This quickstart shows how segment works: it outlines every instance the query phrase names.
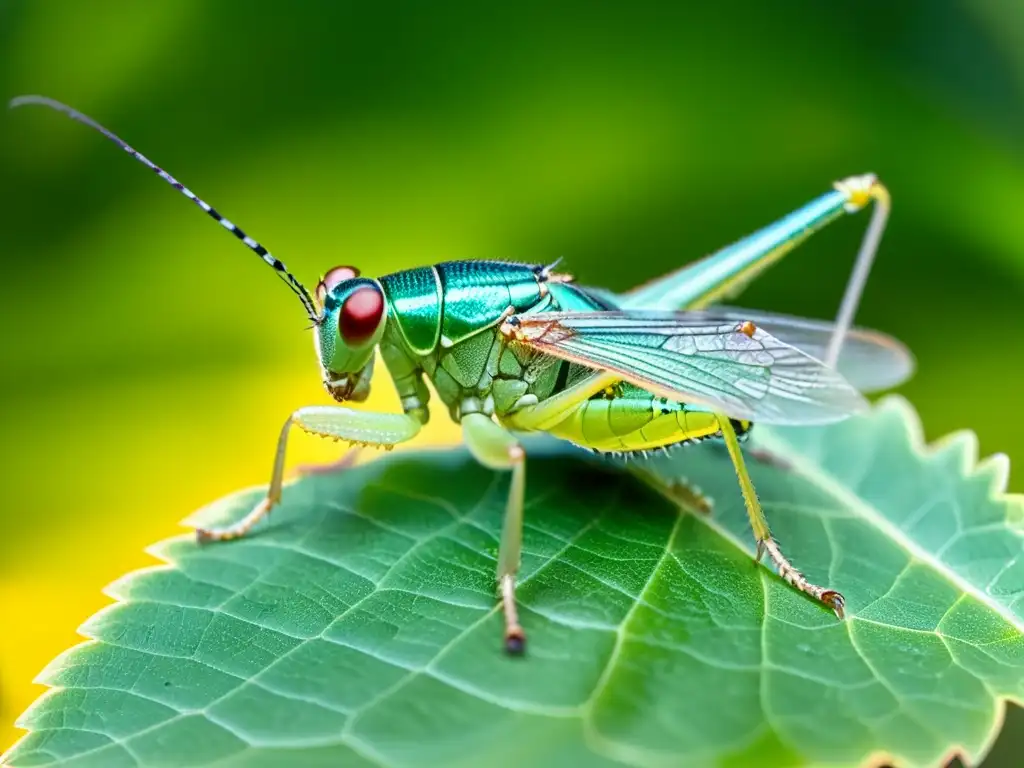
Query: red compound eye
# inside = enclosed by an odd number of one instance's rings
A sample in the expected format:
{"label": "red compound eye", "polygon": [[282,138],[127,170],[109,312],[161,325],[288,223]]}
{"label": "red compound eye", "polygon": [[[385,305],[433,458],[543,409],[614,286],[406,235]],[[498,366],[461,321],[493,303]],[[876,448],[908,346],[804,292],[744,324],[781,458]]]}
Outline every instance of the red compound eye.
{"label": "red compound eye", "polygon": [[323,305],[326,295],[329,293],[340,283],[359,276],[360,272],[357,268],[350,266],[337,266],[328,271],[316,287],[316,296],[319,303]]}
{"label": "red compound eye", "polygon": [[341,308],[338,326],[341,337],[348,345],[358,345],[368,340],[376,331],[381,321],[384,310],[384,301],[383,296],[377,288],[372,286],[367,286],[358,289],[345,300]]}

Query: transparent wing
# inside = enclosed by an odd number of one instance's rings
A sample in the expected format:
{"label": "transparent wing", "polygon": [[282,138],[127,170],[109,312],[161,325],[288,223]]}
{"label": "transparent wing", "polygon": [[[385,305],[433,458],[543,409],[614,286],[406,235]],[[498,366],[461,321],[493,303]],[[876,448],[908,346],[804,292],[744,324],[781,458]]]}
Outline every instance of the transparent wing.
{"label": "transparent wing", "polygon": [[625,381],[672,400],[698,404],[736,418],[771,424],[805,425],[835,422],[866,408],[867,402],[841,375],[807,353],[778,339],[760,327],[748,326],[740,331],[743,322],[711,312],[610,311],[524,314],[511,317],[502,328],[511,340],[540,352],[620,376]]}
{"label": "transparent wing", "polygon": [[[869,329],[851,328],[844,339],[836,369],[859,391],[867,393],[893,388],[909,379],[915,370],[915,361],[909,350],[898,340],[886,334]],[[721,306],[714,306],[709,311],[735,322],[751,321],[778,339],[820,360],[824,360],[835,325],[829,321],[809,319],[761,311]]]}
{"label": "transparent wing", "polygon": [[[879,331],[855,327],[849,329],[843,343],[836,369],[856,388],[863,393],[877,392],[899,386],[913,375],[916,365],[913,355],[900,341]],[[714,304],[705,311],[739,322],[750,320],[784,342],[800,349],[816,359],[824,360],[835,325],[830,321],[802,318],[788,315]],[[624,298],[605,289],[586,286],[585,290],[613,306],[629,307],[623,304]],[[629,311],[657,311],[637,309]]]}

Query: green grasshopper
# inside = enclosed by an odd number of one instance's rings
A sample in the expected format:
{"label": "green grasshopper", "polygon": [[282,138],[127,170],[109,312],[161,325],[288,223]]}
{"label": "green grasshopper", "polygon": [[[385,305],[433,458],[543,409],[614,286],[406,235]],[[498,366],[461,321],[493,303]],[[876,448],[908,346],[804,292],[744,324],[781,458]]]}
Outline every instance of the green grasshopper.
{"label": "green grasshopper", "polygon": [[[89,117],[46,97],[24,96],[10,105],[43,104],[95,129],[185,195],[274,269],[299,299],[311,322],[324,388],[339,403],[367,399],[377,350],[397,390],[403,413],[373,413],[336,406],[308,406],[293,411],[280,431],[268,494],[246,517],[225,528],[196,531],[200,542],[230,540],[245,534],[281,500],[288,433],[293,425],[309,433],[359,445],[390,448],[414,438],[428,419],[429,382],[461,429],[470,452],[483,466],[512,473],[497,560],[497,583],[505,621],[505,649],[521,653],[526,643],[515,600],[515,580],[520,561],[525,487],[525,452],[514,433],[544,432],[599,453],[633,455],[707,439],[723,440],[733,463],[756,542],[758,560],[766,553],[783,579],[844,617],[845,600],[838,591],[811,583],[787,560],[773,539],[739,447],[755,422],[780,425],[814,425],[838,421],[867,407],[860,392],[886,388],[909,377],[913,364],[909,353],[890,336],[849,328],[889,213],[889,194],[873,175],[853,176],[835,184],[833,189],[776,222],[703,259],[621,295],[579,285],[554,266],[495,261],[454,261],[371,278],[346,265],[329,270],[311,295],[277,258],[158,166]],[[874,210],[835,324],[714,305],[828,223],[875,201]],[[847,378],[838,372],[840,346],[844,342]]]}

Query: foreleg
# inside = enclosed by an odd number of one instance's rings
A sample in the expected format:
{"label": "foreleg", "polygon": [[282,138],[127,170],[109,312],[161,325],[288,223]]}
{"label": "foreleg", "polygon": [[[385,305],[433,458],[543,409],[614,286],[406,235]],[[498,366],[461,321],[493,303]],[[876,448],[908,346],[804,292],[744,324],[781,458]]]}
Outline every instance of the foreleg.
{"label": "foreleg", "polygon": [[197,540],[201,542],[229,540],[243,536],[281,500],[288,435],[293,424],[308,433],[336,440],[344,440],[360,446],[372,446],[388,448],[411,439],[420,431],[421,423],[410,415],[357,411],[339,406],[311,406],[296,410],[284,423],[278,439],[271,481],[266,497],[248,514],[239,521],[226,527],[214,529],[196,529]]}

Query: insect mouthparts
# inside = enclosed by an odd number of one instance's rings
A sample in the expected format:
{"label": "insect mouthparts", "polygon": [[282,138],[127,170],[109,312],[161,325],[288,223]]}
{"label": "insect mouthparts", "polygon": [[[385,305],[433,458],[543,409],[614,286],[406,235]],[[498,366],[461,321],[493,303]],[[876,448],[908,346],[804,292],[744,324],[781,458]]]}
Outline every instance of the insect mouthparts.
{"label": "insect mouthparts", "polygon": [[340,403],[345,402],[350,398],[354,387],[354,383],[348,376],[344,376],[337,379],[324,378],[323,385],[328,394],[336,401]]}

